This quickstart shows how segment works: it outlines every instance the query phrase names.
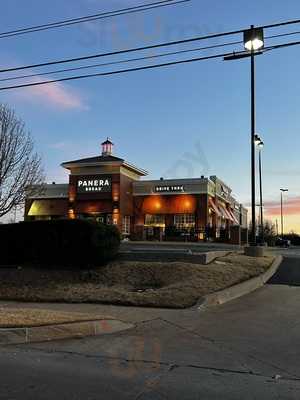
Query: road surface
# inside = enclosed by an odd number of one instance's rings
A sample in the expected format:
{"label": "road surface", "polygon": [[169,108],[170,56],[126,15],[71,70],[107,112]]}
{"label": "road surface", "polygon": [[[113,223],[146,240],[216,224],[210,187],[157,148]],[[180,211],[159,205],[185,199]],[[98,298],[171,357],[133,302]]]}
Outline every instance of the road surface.
{"label": "road surface", "polygon": [[1,374],[0,399],[28,400],[59,399],[105,400],[116,399],[154,400],[167,399],[177,400],[192,399],[244,400],[251,399],[300,399],[300,286],[300,256],[294,255],[286,258],[279,271],[269,284],[253,293],[219,307],[204,311],[192,310],[165,310],[93,305],[47,305],[48,308],[87,311],[101,310],[101,313],[136,323],[136,328],[122,333],[97,337],[18,346],[5,346],[1,348],[0,368]]}

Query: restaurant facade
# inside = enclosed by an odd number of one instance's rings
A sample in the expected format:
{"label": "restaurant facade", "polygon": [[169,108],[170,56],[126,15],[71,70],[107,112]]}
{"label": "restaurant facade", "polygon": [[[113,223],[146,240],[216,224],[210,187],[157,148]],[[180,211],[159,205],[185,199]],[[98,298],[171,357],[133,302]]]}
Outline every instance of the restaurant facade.
{"label": "restaurant facade", "polygon": [[102,145],[102,152],[98,156],[65,162],[61,166],[69,171],[69,182],[65,184],[45,184],[42,188],[38,188],[36,195],[25,198],[25,220],[70,219],[92,219],[102,223],[116,225],[124,237],[134,240],[191,240],[195,241],[208,239],[230,241],[235,244],[246,240],[247,220],[247,210],[233,197],[231,188],[216,176],[181,179],[172,179],[146,180],[147,171],[113,155],[113,144],[108,138]]}

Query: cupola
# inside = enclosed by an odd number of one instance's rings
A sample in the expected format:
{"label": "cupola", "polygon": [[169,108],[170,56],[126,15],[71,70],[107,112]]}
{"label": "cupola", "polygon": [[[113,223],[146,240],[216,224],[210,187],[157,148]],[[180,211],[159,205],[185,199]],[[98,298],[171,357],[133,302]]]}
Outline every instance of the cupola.
{"label": "cupola", "polygon": [[107,138],[108,139],[101,144],[102,148],[102,156],[111,156],[113,152],[113,148],[114,144]]}

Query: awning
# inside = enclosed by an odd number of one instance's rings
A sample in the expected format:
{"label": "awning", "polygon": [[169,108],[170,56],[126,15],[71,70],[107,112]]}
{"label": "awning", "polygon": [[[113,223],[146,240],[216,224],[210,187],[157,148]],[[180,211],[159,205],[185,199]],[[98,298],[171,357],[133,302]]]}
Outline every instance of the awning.
{"label": "awning", "polygon": [[216,214],[218,216],[222,216],[222,215],[218,208],[214,202],[215,201],[211,198],[209,198],[209,204]]}
{"label": "awning", "polygon": [[231,215],[233,218],[233,222],[234,222],[238,225],[240,225],[240,223],[236,217],[234,213],[230,208],[228,211]]}
{"label": "awning", "polygon": [[234,222],[234,219],[233,218],[226,208],[221,204],[218,205],[220,210],[221,211],[224,218],[231,221],[232,222]]}
{"label": "awning", "polygon": [[42,199],[44,200],[34,200],[32,204],[28,213],[28,216],[63,216],[67,217],[68,211],[68,200],[66,199],[60,199],[46,200]]}

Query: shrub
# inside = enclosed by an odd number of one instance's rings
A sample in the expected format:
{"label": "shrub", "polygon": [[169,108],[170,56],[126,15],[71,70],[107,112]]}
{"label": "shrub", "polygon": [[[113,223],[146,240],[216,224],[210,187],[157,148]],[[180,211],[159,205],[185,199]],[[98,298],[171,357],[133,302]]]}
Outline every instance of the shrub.
{"label": "shrub", "polygon": [[167,226],[165,229],[165,236],[168,237],[174,238],[176,237],[180,237],[181,235],[180,229],[179,231],[175,225],[170,225],[172,226]]}
{"label": "shrub", "polygon": [[1,245],[0,260],[0,264],[5,265],[30,263],[31,264],[63,266],[79,266],[90,267],[98,265],[102,265],[113,259],[117,254],[120,242],[120,236],[116,227],[100,224],[95,222],[79,220],[56,220],[52,221],[28,221],[15,224],[0,225],[0,241]]}

